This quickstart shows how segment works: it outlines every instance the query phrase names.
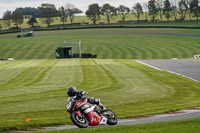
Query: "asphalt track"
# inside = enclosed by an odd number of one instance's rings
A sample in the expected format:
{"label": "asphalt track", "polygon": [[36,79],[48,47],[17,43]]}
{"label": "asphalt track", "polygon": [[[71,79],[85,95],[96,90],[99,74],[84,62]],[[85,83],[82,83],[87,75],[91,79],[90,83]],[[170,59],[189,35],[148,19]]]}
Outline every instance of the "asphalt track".
{"label": "asphalt track", "polygon": [[174,33],[124,33],[122,34],[127,34],[140,35],[154,35],[158,36],[156,35],[163,36],[175,36],[188,37],[200,37],[200,35],[195,34],[197,35],[193,34],[188,34]]}
{"label": "asphalt track", "polygon": [[101,33],[97,32],[99,33],[90,32],[86,32],[83,34],[96,34],[111,35],[143,35],[158,36],[173,36],[188,37],[195,37],[199,38],[200,36],[200,35],[196,34],[191,34],[177,33],[164,33],[160,32],[162,33],[157,32],[156,34],[156,32],[150,33],[152,32],[146,33],[140,33],[134,32],[130,33],[132,32],[129,33],[121,31],[122,32],[116,32],[108,33],[110,32],[105,33]]}
{"label": "asphalt track", "polygon": [[[184,120],[189,119],[200,118],[200,107],[196,107],[198,108],[193,108],[179,111],[177,112],[173,112],[165,114],[152,115],[141,117],[131,118],[127,119],[123,119],[119,120],[117,126],[122,125],[127,125],[142,124],[147,123],[160,122],[169,121]],[[53,127],[45,127],[41,130],[46,131],[61,130],[74,129],[79,128],[73,125],[61,125],[63,126]],[[90,128],[100,127],[104,127],[108,125],[101,125],[97,126],[89,127]]]}
{"label": "asphalt track", "polygon": [[156,69],[158,70],[162,70],[177,74],[191,79],[196,81],[200,81],[200,60],[184,59],[158,59],[154,60],[150,59],[148,60],[136,60],[136,61],[151,67]]}

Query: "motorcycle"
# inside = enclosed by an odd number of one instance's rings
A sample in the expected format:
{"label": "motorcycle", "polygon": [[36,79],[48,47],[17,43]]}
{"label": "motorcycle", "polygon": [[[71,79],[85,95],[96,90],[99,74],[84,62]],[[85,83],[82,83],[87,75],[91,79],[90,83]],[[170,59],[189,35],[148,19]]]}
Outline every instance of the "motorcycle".
{"label": "motorcycle", "polygon": [[87,128],[88,126],[103,125],[109,124],[107,125],[116,125],[118,122],[117,115],[116,117],[115,113],[108,109],[101,109],[101,111],[97,105],[90,104],[87,99],[83,100],[79,100],[72,98],[68,98],[67,109],[67,110],[70,114],[70,117],[73,123],[80,128]]}

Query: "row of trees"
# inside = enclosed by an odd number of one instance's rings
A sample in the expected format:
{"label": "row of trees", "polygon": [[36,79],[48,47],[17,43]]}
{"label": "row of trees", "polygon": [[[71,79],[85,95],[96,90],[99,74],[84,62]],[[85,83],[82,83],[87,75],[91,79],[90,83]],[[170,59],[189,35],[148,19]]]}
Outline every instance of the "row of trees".
{"label": "row of trees", "polygon": [[167,18],[168,22],[170,18],[173,17],[174,17],[174,20],[177,20],[178,18],[177,19],[178,14],[182,17],[179,19],[183,20],[186,18],[186,14],[187,16],[188,14],[190,21],[192,16],[196,17],[197,21],[200,14],[200,10],[199,1],[197,0],[163,0],[150,0],[148,3],[148,11],[150,16],[151,16],[153,22],[158,14],[160,17],[161,22],[163,20],[162,15],[163,15]]}
{"label": "row of trees", "polygon": [[114,7],[108,4],[104,4],[101,8],[98,4],[91,4],[86,12],[86,14],[93,22],[95,24],[97,20],[100,20],[100,15],[105,15],[107,18],[108,23],[110,23],[110,18],[115,15],[120,15],[123,22],[125,21],[127,15],[131,13],[135,15],[139,21],[142,14],[144,14],[145,18],[145,21],[148,21],[149,16],[154,23],[156,17],[159,16],[161,22],[163,19],[163,14],[169,22],[170,17],[174,17],[175,22],[178,18],[178,13],[181,17],[180,20],[184,20],[185,19],[187,14],[188,14],[190,21],[193,16],[197,18],[197,21],[200,14],[200,5],[199,7],[200,2],[197,0],[149,0],[148,3],[142,3],[144,4],[136,3],[131,9],[123,5],[121,5],[117,8]]}
{"label": "row of trees", "polygon": [[75,14],[82,13],[82,11],[75,7],[73,4],[69,3],[66,4],[65,7],[61,7],[57,10],[54,4],[46,3],[42,4],[41,5],[41,6],[36,9],[37,8],[32,8],[28,7],[24,8],[18,8],[14,11],[13,12],[9,11],[6,11],[3,16],[4,23],[10,28],[11,22],[13,22],[16,27],[23,23],[24,17],[23,19],[23,15],[32,15],[33,17],[28,22],[28,24],[34,26],[35,23],[37,23],[37,21],[36,17],[41,19],[39,20],[41,21],[49,27],[51,23],[53,23],[55,19],[53,18],[58,17],[60,17],[60,20],[64,25],[66,21],[67,23],[67,18],[69,17],[71,23],[73,23],[73,21]]}
{"label": "row of trees", "polygon": [[5,12],[3,17],[5,25],[6,24],[10,29],[11,23],[12,21],[17,28],[20,24],[24,23],[23,22],[23,17],[21,13],[16,10],[12,12],[11,11],[7,11]]}
{"label": "row of trees", "polygon": [[[126,19],[127,15],[131,13],[135,15],[136,17],[139,22],[142,14],[145,16],[145,21],[148,21],[150,17],[151,19],[149,20],[154,21],[157,16],[159,16],[161,22],[163,19],[163,14],[168,21],[172,16],[176,21],[178,18],[178,13],[180,17],[181,16],[180,20],[184,20],[188,14],[190,21],[192,17],[196,17],[197,21],[200,14],[200,10],[199,1],[197,0],[149,0],[148,3],[136,3],[131,9],[123,5],[121,5],[117,8],[107,3],[102,6],[100,6],[97,4],[92,4],[88,6],[88,10],[85,13],[90,20],[94,22],[92,23],[94,24],[101,19],[101,15],[102,15],[106,16],[107,20],[108,24],[109,23],[113,16],[119,15],[120,16],[123,23]],[[68,3],[64,6],[61,7],[57,10],[54,4],[45,3],[40,6],[41,7],[36,8],[32,8],[28,7],[24,8],[17,8],[14,12],[8,11],[5,12],[3,17],[4,21],[9,28],[12,21],[16,25],[14,26],[19,27],[17,26],[23,23],[23,16],[21,15],[31,15],[34,17],[27,23],[33,26],[38,21],[34,18],[41,18],[40,20],[44,23],[49,27],[50,24],[54,22],[54,18],[56,17],[60,17],[60,21],[64,24],[67,22],[67,18],[69,18],[72,25],[75,15],[83,12],[72,4]]]}

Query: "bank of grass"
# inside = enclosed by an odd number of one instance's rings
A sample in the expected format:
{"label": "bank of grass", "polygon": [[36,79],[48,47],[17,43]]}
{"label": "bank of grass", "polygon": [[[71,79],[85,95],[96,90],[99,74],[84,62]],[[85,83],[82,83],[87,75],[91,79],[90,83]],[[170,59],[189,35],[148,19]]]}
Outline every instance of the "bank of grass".
{"label": "bank of grass", "polygon": [[[133,28],[129,29],[124,28],[116,29],[118,28],[111,29],[96,29],[68,30],[46,31],[34,32],[34,37],[16,38],[17,34],[10,34],[0,35],[0,56],[4,58],[25,59],[55,59],[55,51],[58,46],[63,46],[63,41],[82,41],[82,53],[89,53],[96,54],[97,58],[110,59],[158,59],[181,58],[191,58],[195,55],[200,53],[200,38],[196,37],[176,36],[169,35],[169,36],[160,35],[160,33],[196,34],[200,36],[200,30],[184,29],[156,29],[152,28],[148,29],[137,29]],[[149,35],[144,34],[149,32]],[[152,32],[155,35],[151,35]]]}
{"label": "bank of grass", "polygon": [[[172,16],[169,20],[169,23],[163,14],[162,18],[162,22],[160,22],[160,17],[159,15],[155,18],[156,22],[152,22],[151,24],[151,18],[152,17],[148,16],[148,23],[137,23],[137,17],[133,14],[127,14],[126,17],[125,21],[135,21],[129,25],[136,26],[138,25],[143,26],[176,26],[181,27],[179,26],[188,27],[199,27],[198,22],[199,21],[195,22],[196,18],[194,17],[191,18],[192,21],[190,22],[188,22],[190,20],[188,16],[189,15],[186,15],[185,20],[186,22],[175,22],[175,20]],[[85,16],[75,16],[73,22],[74,23],[78,23],[83,25],[92,24],[93,24],[93,21],[92,21]],[[116,16],[112,16],[110,19],[110,23],[118,23],[119,25],[119,21],[123,21],[122,20],[120,15]],[[98,25],[101,24],[108,24],[106,16],[101,15],[101,19],[95,23]],[[52,22],[51,25],[61,25],[62,23],[59,17],[56,17],[55,16],[53,24]],[[38,23],[34,25],[36,26],[43,27],[47,27],[47,24],[43,23],[40,18],[37,18]],[[29,26],[27,23],[29,19],[24,19],[24,20],[23,24],[18,27],[25,29],[23,28],[30,28],[30,24]],[[2,30],[6,30],[9,28],[4,24],[4,20],[0,20],[0,24],[2,25]],[[141,14],[140,20],[144,21],[146,20],[145,15],[146,14]],[[67,18],[67,22],[64,23],[70,25],[71,23],[69,19],[70,18]],[[14,22],[13,24],[12,22],[10,27],[15,27]],[[182,18],[178,15],[177,18],[178,19]]]}
{"label": "bank of grass", "polygon": [[[200,106],[200,83],[191,80],[177,75],[162,71],[155,70],[132,60],[110,59],[81,59],[59,60],[53,59],[35,60],[21,60],[9,62],[5,61],[0,62],[0,113],[0,131],[15,129],[38,128],[43,126],[64,125],[72,123],[66,110],[65,107],[67,101],[66,90],[67,86],[77,86],[78,89],[82,89],[88,92],[89,96],[93,96],[101,99],[102,103],[108,108],[114,111],[117,115],[119,119],[167,112],[193,107]],[[30,123],[25,122],[27,116],[30,116]]]}
{"label": "bank of grass", "polygon": [[196,133],[200,132],[200,128],[199,123],[200,123],[200,119],[194,119],[190,120],[179,121],[167,122],[162,122],[147,124],[130,125],[122,126],[116,126],[106,127],[96,128],[78,129],[65,130],[51,131],[46,131],[32,132],[35,133],[78,133],[100,133]]}

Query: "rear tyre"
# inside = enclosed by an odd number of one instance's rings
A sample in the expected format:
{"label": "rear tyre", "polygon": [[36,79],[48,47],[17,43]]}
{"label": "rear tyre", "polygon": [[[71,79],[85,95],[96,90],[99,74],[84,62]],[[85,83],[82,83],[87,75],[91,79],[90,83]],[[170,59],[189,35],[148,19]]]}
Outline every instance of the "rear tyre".
{"label": "rear tyre", "polygon": [[118,122],[117,115],[116,117],[115,113],[108,109],[104,109],[106,110],[101,110],[102,115],[107,118],[107,124],[110,125],[116,125]]}
{"label": "rear tyre", "polygon": [[88,126],[88,122],[86,118],[84,117],[86,116],[78,117],[75,113],[71,113],[71,116],[70,117],[73,123],[80,128],[87,128]]}

